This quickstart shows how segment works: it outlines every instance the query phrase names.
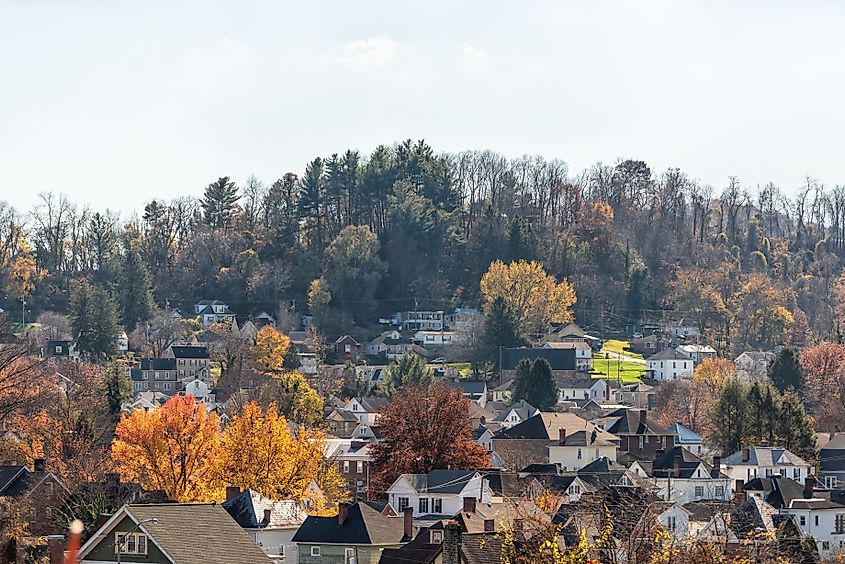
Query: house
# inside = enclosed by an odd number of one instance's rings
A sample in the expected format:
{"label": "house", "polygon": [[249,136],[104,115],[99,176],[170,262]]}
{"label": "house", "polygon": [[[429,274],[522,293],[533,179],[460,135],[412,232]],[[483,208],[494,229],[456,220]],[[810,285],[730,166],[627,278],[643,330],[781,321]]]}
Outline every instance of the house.
{"label": "house", "polygon": [[562,402],[570,400],[591,399],[598,401],[603,401],[609,399],[609,388],[608,381],[601,379],[588,376],[570,376],[560,375],[555,377],[556,384],[558,389],[558,402]]}
{"label": "house", "polygon": [[614,458],[606,457],[601,457],[581,467],[576,473],[580,480],[592,488],[596,490],[609,487],[618,487],[622,488],[641,487],[648,485],[637,474],[624,466],[616,462]]}
{"label": "house", "polygon": [[721,471],[719,459],[715,457],[713,467],[681,446],[676,446],[659,454],[652,462],[634,461],[630,469],[642,478],[647,478],[658,487],[658,494],[661,499],[683,503],[705,500],[728,501],[732,500],[731,479]]}
{"label": "house", "polygon": [[431,331],[421,330],[414,333],[413,338],[414,342],[425,348],[438,347],[447,347],[464,344],[466,343],[467,339],[465,335],[456,332],[448,331]]}
{"label": "house", "polygon": [[570,436],[579,431],[585,431],[591,434],[596,429],[598,437],[613,443],[619,442],[617,438],[572,413],[548,413],[542,412],[510,428],[499,431],[492,439],[493,451],[502,461],[505,470],[517,470],[536,463],[549,464],[550,446],[559,441],[562,432],[566,436]]}
{"label": "house", "polygon": [[149,391],[159,391],[168,394],[173,394],[180,390],[182,385],[177,376],[177,360],[173,358],[141,358],[140,367],[128,369],[134,392]]}
{"label": "house", "polygon": [[29,532],[34,536],[44,536],[61,532],[61,528],[56,523],[59,510],[70,493],[68,489],[58,477],[51,472],[47,471],[44,459],[35,459],[32,470],[22,465],[14,465],[0,466],[0,498],[8,498],[14,500],[15,504],[24,510],[23,515],[28,517]]}
{"label": "house", "polygon": [[512,397],[512,394],[516,386],[515,380],[510,379],[497,386],[490,390],[493,403],[506,403],[510,401]]}
{"label": "house", "polygon": [[603,458],[615,460],[618,448],[618,444],[595,426],[591,430],[585,429],[578,430],[569,434],[565,428],[561,427],[559,431],[558,441],[550,443],[548,450],[548,462],[552,464],[559,464],[564,471],[573,470],[577,471],[591,462]]}
{"label": "house", "polygon": [[614,411],[603,417],[593,420],[592,423],[599,426],[619,439],[619,454],[630,454],[635,458],[654,458],[660,450],[667,451],[674,447],[674,435],[671,430],[655,422],[648,420],[646,409],[635,410],[624,408]]}
{"label": "house", "polygon": [[351,362],[356,364],[361,361],[361,356],[360,345],[354,338],[349,335],[343,335],[333,342],[333,348],[336,361],[340,363]]}
{"label": "house", "polygon": [[819,467],[818,482],[824,487],[828,489],[845,488],[845,435],[841,434],[833,434],[828,442],[819,450]]}
{"label": "house", "polygon": [[766,377],[768,372],[768,366],[775,356],[774,352],[750,351],[742,353],[734,359],[734,363],[738,376],[748,379],[761,379]]}
{"label": "house", "polygon": [[173,358],[176,362],[177,377],[180,382],[189,382],[196,379],[209,383],[211,382],[210,369],[210,359],[208,348],[204,346],[173,345],[165,352],[165,358]]}
{"label": "house", "polygon": [[640,382],[626,385],[623,385],[619,393],[619,398],[622,403],[629,405],[636,409],[641,409],[652,410],[655,403],[656,393],[654,387],[645,383]]}
{"label": "house", "polygon": [[[413,541],[398,549],[385,549],[378,564],[493,564],[499,562],[499,556],[502,552],[504,543],[504,535],[498,532],[485,531],[477,532],[466,532],[459,522],[437,523],[421,530]],[[491,527],[489,519],[484,522]]]}
{"label": "house", "polygon": [[169,400],[171,396],[162,392],[152,391],[139,391],[134,394],[132,401],[124,404],[121,411],[129,413],[136,410],[154,411]]}
{"label": "house", "polygon": [[448,383],[451,388],[461,390],[465,398],[475,403],[484,410],[487,403],[487,397],[488,393],[486,381],[468,380],[461,379],[457,381],[452,381]]}
{"label": "house", "polygon": [[491,503],[492,493],[489,484],[479,471],[472,470],[434,470],[426,474],[403,474],[387,489],[388,501],[400,514],[407,508],[412,508],[414,515],[419,517],[440,516],[451,516],[469,507],[474,508],[476,503]]}
{"label": "house", "polygon": [[231,312],[228,305],[218,300],[203,300],[194,305],[194,315],[198,317],[201,324],[205,327],[215,324],[232,324],[235,320],[235,314]]}
{"label": "house", "polygon": [[409,352],[415,352],[425,357],[427,350],[412,342],[412,340],[404,336],[399,331],[393,330],[384,332],[378,337],[369,342],[365,348],[366,356],[383,356],[389,360],[393,360]]}
{"label": "house", "polygon": [[299,564],[343,563],[374,564],[378,562],[383,550],[390,548],[398,548],[410,540],[413,534],[413,525],[407,522],[410,534],[406,534],[406,517],[389,517],[364,502],[359,502],[351,505],[343,503],[339,505],[338,515],[333,517],[309,516],[293,537],[293,541],[297,546]]}
{"label": "house", "polygon": [[340,438],[350,438],[355,429],[360,422],[357,416],[350,411],[343,409],[335,408],[330,411],[325,420],[329,433],[334,436]]}
{"label": "house", "polygon": [[669,325],[664,328],[664,332],[667,333],[673,337],[681,339],[691,339],[700,337],[700,331],[697,326],[685,325],[682,323],[674,325]]}
{"label": "house", "polygon": [[500,381],[514,378],[517,365],[524,359],[532,361],[542,358],[549,362],[553,375],[573,376],[577,368],[575,349],[528,348],[502,348],[500,350],[499,362],[500,372]]}
{"label": "house", "polygon": [[539,410],[524,400],[515,403],[498,414],[492,421],[498,423],[500,428],[507,429],[512,427],[540,413]]}
{"label": "house", "polygon": [[263,311],[254,317],[253,322],[256,327],[260,329],[266,326],[270,326],[275,327],[276,323],[275,319],[269,314]]}
{"label": "house", "polygon": [[710,358],[716,358],[717,356],[716,350],[708,345],[688,344],[683,344],[676,347],[676,351],[693,359],[694,365],[698,365],[702,360]]}
{"label": "house", "polygon": [[562,324],[551,323],[547,328],[546,332],[541,338],[541,343],[568,342],[579,342],[588,344],[599,342],[600,339],[587,334],[581,327],[574,323]]}
{"label": "house", "polygon": [[402,331],[418,331],[422,330],[429,331],[442,331],[444,328],[444,312],[421,308],[413,311],[407,311],[397,312],[392,318],[391,323],[396,326]]}
{"label": "house", "polygon": [[483,322],[483,315],[477,308],[465,307],[460,308],[456,308],[454,312],[445,315],[444,322],[448,329],[462,335],[470,335],[476,332],[480,327]]}
{"label": "house", "polygon": [[768,478],[776,475],[792,479],[801,485],[811,473],[812,466],[797,455],[784,448],[770,447],[750,447],[722,458],[723,470],[733,480],[749,481],[755,478]]}
{"label": "house", "polygon": [[629,342],[628,350],[635,353],[640,354],[647,357],[663,350],[671,347],[672,343],[672,337],[663,333],[656,333],[644,337],[632,339]]}
{"label": "house", "polygon": [[369,442],[354,440],[348,445],[342,445],[335,449],[331,457],[340,473],[346,482],[347,488],[354,500],[366,500],[370,499],[369,488],[370,483],[371,457],[369,451]]}
{"label": "house", "polygon": [[678,423],[673,423],[668,427],[674,436],[674,444],[682,447],[699,457],[706,456],[706,450],[703,446],[703,440],[700,435]]}
{"label": "house", "polygon": [[692,358],[683,353],[679,352],[675,349],[666,349],[651,356],[646,359],[646,371],[650,378],[659,381],[667,381],[682,378],[693,378],[694,362]]}
{"label": "house", "polygon": [[69,358],[75,360],[79,359],[80,355],[74,343],[69,340],[48,340],[45,351],[45,356],[51,358]]}
{"label": "house", "polygon": [[226,491],[227,499],[221,505],[242,529],[246,532],[255,544],[276,563],[296,561],[296,546],[293,542],[293,536],[308,516],[299,504],[292,500],[274,501],[250,489],[240,493],[238,488],[228,487]]}
{"label": "house", "polygon": [[369,397],[351,398],[345,405],[345,409],[350,412],[361,422],[370,425],[376,425],[378,421],[378,412],[382,409],[390,402],[385,398]]}
{"label": "house", "polygon": [[593,350],[586,342],[576,341],[565,341],[563,342],[547,342],[543,344],[543,348],[556,349],[572,349],[575,351],[576,365],[576,369],[580,371],[589,371],[593,365]]}
{"label": "house", "polygon": [[154,564],[229,564],[235,562],[242,564],[268,564],[272,562],[221,505],[214,503],[173,503],[165,504],[124,505],[99,528],[79,550],[80,564],[102,564],[115,561],[115,557],[118,552],[125,562],[144,562]]}

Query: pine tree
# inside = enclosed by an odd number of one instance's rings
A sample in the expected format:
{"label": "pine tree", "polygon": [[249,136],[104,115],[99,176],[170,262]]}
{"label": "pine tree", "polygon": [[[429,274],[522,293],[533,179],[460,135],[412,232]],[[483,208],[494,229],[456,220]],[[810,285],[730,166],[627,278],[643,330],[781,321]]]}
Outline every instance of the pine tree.
{"label": "pine tree", "polygon": [[214,228],[226,228],[230,227],[234,218],[237,214],[238,208],[237,203],[239,199],[238,189],[227,175],[208,185],[202,198],[201,203],[206,223]]}
{"label": "pine tree", "polygon": [[497,369],[499,361],[499,349],[503,347],[507,348],[527,346],[528,340],[521,330],[519,320],[515,312],[507,300],[503,296],[498,296],[491,303],[486,312],[484,327],[485,332],[483,345],[487,352],[485,356],[494,362]]}
{"label": "pine tree", "polygon": [[119,329],[118,321],[117,306],[108,292],[83,280],[74,287],[70,301],[70,315],[77,346],[80,352],[87,353],[95,357],[100,358],[113,356],[117,351],[117,337]]}
{"label": "pine tree", "polygon": [[300,219],[305,221],[307,226],[313,233],[311,241],[318,251],[322,251],[323,247],[325,220],[324,216],[326,203],[324,161],[318,157],[307,165],[305,175],[302,180],[302,185],[299,195],[297,210]]}
{"label": "pine tree", "polygon": [[151,276],[138,251],[130,246],[126,251],[121,268],[120,284],[117,289],[119,296],[119,305],[124,327],[127,333],[133,331],[137,324],[151,319],[155,310],[155,306],[153,298]]}
{"label": "pine tree", "polygon": [[117,419],[120,415],[123,404],[132,397],[131,383],[124,368],[119,363],[111,363],[104,371],[104,381],[105,389],[111,415]]}
{"label": "pine tree", "polygon": [[517,387],[514,397],[514,401],[524,400],[542,411],[550,410],[557,402],[557,387],[553,376],[551,367],[547,360],[539,358],[532,362],[527,359],[522,359],[517,366]]}
{"label": "pine tree", "polygon": [[407,353],[395,359],[392,364],[388,367],[385,381],[387,394],[391,396],[394,391],[404,386],[427,387],[432,381],[432,375],[431,370],[427,367],[425,359],[421,356],[413,352]]}
{"label": "pine tree", "polygon": [[782,392],[784,392],[789,389],[801,390],[803,386],[803,381],[799,363],[798,362],[798,353],[796,349],[792,347],[784,347],[772,361],[769,367],[768,372],[769,377],[774,385]]}
{"label": "pine tree", "polygon": [[725,454],[733,453],[742,448],[747,425],[747,396],[748,388],[736,378],[731,378],[722,387],[717,400],[710,414],[713,430],[710,439],[714,446],[719,449]]}

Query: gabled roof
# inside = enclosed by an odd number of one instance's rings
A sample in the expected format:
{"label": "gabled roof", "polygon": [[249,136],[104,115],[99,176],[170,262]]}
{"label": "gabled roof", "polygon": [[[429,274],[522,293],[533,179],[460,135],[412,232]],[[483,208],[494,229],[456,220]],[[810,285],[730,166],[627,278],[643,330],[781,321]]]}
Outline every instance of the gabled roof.
{"label": "gabled roof", "polygon": [[698,434],[678,423],[673,423],[669,428],[671,432],[675,435],[675,442],[678,444],[700,444],[702,441],[702,437]]}
{"label": "gabled roof", "polygon": [[0,494],[15,480],[17,480],[20,474],[27,472],[26,466],[21,465],[5,465],[0,467]]}
{"label": "gabled roof", "polygon": [[410,542],[400,548],[388,548],[384,549],[377,564],[429,564],[435,561],[442,551],[442,543],[432,544],[430,541],[431,537],[429,528],[423,528],[418,533],[416,537]]}
{"label": "gabled roof", "polygon": [[[79,551],[80,560],[84,560],[90,551],[104,541],[108,534],[127,516],[136,523],[143,523],[139,527],[173,564],[230,564],[234,562],[241,564],[271,564],[270,560],[242,528],[235,522],[220,504],[188,504],[172,503],[165,504],[125,505],[94,534]],[[157,522],[149,521],[155,518]]]}
{"label": "gabled roof", "polygon": [[823,447],[819,450],[819,466],[821,472],[841,471],[845,471],[845,441],[845,434],[837,434]]}
{"label": "gabled roof", "polygon": [[494,419],[494,421],[501,422],[506,420],[510,413],[515,411],[519,417],[521,421],[523,421],[539,413],[539,410],[524,400],[515,403],[498,414]]}
{"label": "gabled roof", "polygon": [[172,345],[171,350],[174,358],[181,359],[209,359],[208,347],[202,346]]}
{"label": "gabled roof", "polygon": [[555,376],[555,382],[558,388],[590,389],[604,380],[597,378],[595,379],[589,376]]}
{"label": "gabled roof", "polygon": [[498,433],[496,438],[558,440],[561,429],[565,429],[567,434],[594,427],[585,420],[571,413],[558,413],[542,412],[508,429],[503,430]]}
{"label": "gabled roof", "polygon": [[386,398],[372,397],[366,396],[368,397],[362,397],[354,398],[364,409],[368,413],[377,413],[381,409],[386,406],[390,401]]}
{"label": "gabled roof", "polygon": [[[284,528],[297,527],[303,523],[307,515],[294,500],[277,501],[271,500],[252,490],[249,489],[221,503],[223,507],[240,526],[245,529],[270,528]],[[265,517],[266,510],[270,512],[269,522]]]}
{"label": "gabled roof", "polygon": [[434,470],[426,474],[402,474],[396,481],[404,479],[419,493],[456,494],[462,492],[469,482],[473,480],[479,473],[475,470]]}
{"label": "gabled roof", "polygon": [[55,475],[48,471],[31,471],[24,466],[0,466],[0,496],[5,497],[23,497],[27,495],[42,482],[45,478],[52,478],[57,485],[67,491],[66,487]]}
{"label": "gabled roof", "polygon": [[693,359],[685,354],[674,349],[665,349],[647,358],[646,361],[676,360],[689,361]]}
{"label": "gabled roof", "polygon": [[756,496],[752,496],[743,504],[735,509],[731,514],[730,527],[737,535],[741,537],[759,530],[770,531],[775,530],[777,526],[774,522],[779,512],[764,500]]}
{"label": "gabled roof", "polygon": [[770,360],[775,356],[773,352],[753,351],[747,351],[742,353],[736,357],[735,361],[741,357],[746,356],[752,360],[756,362],[764,361],[768,362]]}
{"label": "gabled roof", "polygon": [[[716,469],[707,464],[701,459],[687,449],[680,446],[675,447],[661,454],[652,462],[651,471],[652,477],[661,478],[671,477],[672,478],[696,478],[696,472],[699,468],[703,468],[706,474],[700,478],[725,478],[726,476]],[[676,465],[679,466],[680,474],[675,473]]]}
{"label": "gabled roof", "polygon": [[772,477],[754,479],[746,483],[743,487],[743,491],[753,491],[764,492],[765,501],[776,509],[788,508],[793,499],[804,498],[804,487],[797,482],[791,479],[777,475]]}
{"label": "gabled roof", "polygon": [[743,462],[744,451],[740,450],[722,459],[723,463],[729,465],[773,466],[782,465],[787,465],[810,466],[810,464],[797,455],[784,448],[774,447],[751,447],[747,449],[748,451],[748,460]]}
{"label": "gabled roof", "polygon": [[522,348],[502,348],[500,351],[500,368],[503,370],[514,370],[522,359],[534,360],[538,358],[543,358],[548,361],[553,371],[577,370],[575,349]]}
{"label": "gabled roof", "polygon": [[397,545],[402,543],[404,535],[404,520],[400,517],[388,517],[364,503],[356,503],[348,507],[346,520],[341,525],[338,516],[327,517],[309,516],[301,526],[292,539],[294,543],[317,544]]}
{"label": "gabled roof", "polygon": [[598,447],[607,446],[616,446],[616,444],[600,436],[597,427],[594,427],[592,431],[580,430],[566,435],[563,445],[568,447],[573,446]]}
{"label": "gabled roof", "polygon": [[496,392],[502,392],[511,391],[514,386],[515,380],[511,379],[506,381],[498,386],[492,389],[491,391]]}
{"label": "gabled roof", "polygon": [[671,431],[665,427],[647,419],[642,421],[640,412],[638,410],[626,409],[620,409],[602,418],[605,422],[604,426],[605,430],[615,435],[672,435]]}
{"label": "gabled roof", "polygon": [[156,370],[167,371],[176,369],[176,358],[142,358],[140,368],[145,371],[152,370]]}
{"label": "gabled roof", "polygon": [[334,344],[340,344],[347,340],[351,340],[357,347],[359,345],[358,341],[351,336],[347,334],[339,337],[334,341]]}

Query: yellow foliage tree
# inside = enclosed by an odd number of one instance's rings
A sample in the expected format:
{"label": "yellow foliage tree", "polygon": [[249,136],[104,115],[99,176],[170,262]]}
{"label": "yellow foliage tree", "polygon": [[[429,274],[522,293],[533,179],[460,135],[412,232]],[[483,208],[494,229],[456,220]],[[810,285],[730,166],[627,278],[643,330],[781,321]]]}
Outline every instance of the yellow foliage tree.
{"label": "yellow foliage tree", "polygon": [[736,373],[735,365],[730,360],[719,358],[708,358],[701,361],[695,369],[690,387],[689,423],[692,430],[702,435],[709,434],[711,430],[708,415],[719,397],[719,393],[725,381]]}
{"label": "yellow foliage tree", "polygon": [[257,332],[255,345],[253,346],[252,350],[256,363],[263,369],[270,372],[280,372],[284,370],[284,361],[290,347],[290,340],[287,336],[270,325],[266,325]]}
{"label": "yellow foliage tree", "polygon": [[138,410],[127,416],[122,417],[115,431],[116,439],[112,445],[112,457],[122,478],[127,481],[139,483],[146,490],[161,490],[170,498],[179,502],[201,501],[208,499],[213,478],[212,463],[218,452],[220,440],[220,429],[218,417],[213,413],[209,414],[203,404],[195,401],[192,396],[175,396],[157,410],[149,412]]}
{"label": "yellow foliage tree", "polygon": [[6,290],[9,294],[17,299],[27,298],[34,290],[36,282],[38,282],[39,277],[35,259],[28,244],[24,241],[20,241],[17,247],[17,251],[14,257],[9,264],[8,269],[8,282]]}
{"label": "yellow foliage tree", "polygon": [[577,301],[574,287],[564,279],[558,284],[553,276],[546,273],[540,262],[523,260],[506,264],[497,260],[492,263],[480,281],[480,289],[486,305],[489,306],[495,298],[500,296],[508,302],[517,314],[523,331],[530,333],[540,333],[548,322],[566,323],[574,319],[570,307]]}
{"label": "yellow foliage tree", "polygon": [[233,485],[245,489],[250,488],[272,499],[293,499],[305,503],[316,512],[331,511],[337,503],[348,499],[345,489],[345,483],[333,464],[325,465],[325,436],[320,430],[309,430],[301,426],[296,434],[292,433],[284,416],[279,414],[275,404],[271,403],[265,411],[254,401],[245,405],[240,415],[234,417],[223,434],[219,456],[215,460],[215,473],[218,497],[224,486]]}

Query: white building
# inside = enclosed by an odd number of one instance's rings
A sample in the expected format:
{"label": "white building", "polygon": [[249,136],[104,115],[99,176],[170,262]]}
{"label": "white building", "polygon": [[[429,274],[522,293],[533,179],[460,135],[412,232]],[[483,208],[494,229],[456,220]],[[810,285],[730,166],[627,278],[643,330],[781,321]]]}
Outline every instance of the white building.
{"label": "white building", "polygon": [[734,361],[736,369],[737,375],[746,379],[755,379],[766,378],[769,364],[776,354],[770,352],[750,351],[741,353]]}
{"label": "white building", "polygon": [[676,347],[676,351],[693,359],[695,365],[697,365],[706,358],[716,358],[717,354],[715,349],[707,345],[687,344],[689,345],[680,345]]}
{"label": "white building", "polygon": [[241,493],[235,488],[227,488],[227,499],[221,505],[247,533],[252,540],[276,563],[298,561],[296,546],[292,541],[293,536],[308,516],[303,508],[292,500],[274,501],[252,490],[247,490]]}
{"label": "white building", "polygon": [[561,402],[571,400],[594,399],[592,400],[601,401],[607,399],[608,383],[603,379],[595,379],[588,376],[582,376],[570,377],[563,376],[555,378],[558,389],[558,401]]}
{"label": "white building", "polygon": [[771,447],[751,447],[734,453],[722,459],[723,470],[733,481],[740,480],[747,482],[755,478],[766,478],[774,476],[780,476],[792,479],[800,484],[804,484],[807,476],[811,474],[812,466],[807,462],[797,455],[783,448]]}
{"label": "white building", "polygon": [[540,411],[524,400],[517,402],[505,409],[495,417],[493,421],[499,424],[500,428],[504,429],[508,429],[540,413]]}
{"label": "white building", "polygon": [[492,492],[486,479],[477,471],[435,470],[425,474],[402,474],[387,490],[389,503],[401,514],[406,507],[413,507],[415,516],[424,517],[430,515],[443,515],[452,516],[462,511],[465,506],[465,499],[472,500],[476,503],[490,503],[492,499]]}
{"label": "white building", "polygon": [[652,463],[635,461],[629,468],[639,476],[647,479],[659,488],[658,495],[662,500],[678,502],[682,504],[703,500],[728,501],[732,500],[732,494],[730,478],[720,470],[717,458],[712,467],[682,447],[676,447],[659,455]]}
{"label": "white building", "polygon": [[566,428],[559,429],[559,440],[549,446],[549,463],[559,463],[564,471],[576,471],[591,463],[603,457],[615,461],[618,448],[617,443],[609,440],[608,434],[590,423],[588,428],[567,434]]}
{"label": "white building", "polygon": [[440,347],[451,346],[461,344],[466,341],[465,336],[456,332],[448,331],[426,331],[422,330],[416,332],[413,336],[413,341],[424,347]]}
{"label": "white building", "polygon": [[647,373],[654,379],[660,381],[666,381],[684,378],[692,378],[694,369],[694,362],[692,358],[674,349],[666,349],[646,359],[646,365]]}
{"label": "white building", "polygon": [[362,397],[360,398],[353,398],[348,401],[344,407],[344,409],[350,412],[361,422],[368,425],[376,425],[378,422],[379,411],[388,404],[388,400],[384,398],[368,397]]}

